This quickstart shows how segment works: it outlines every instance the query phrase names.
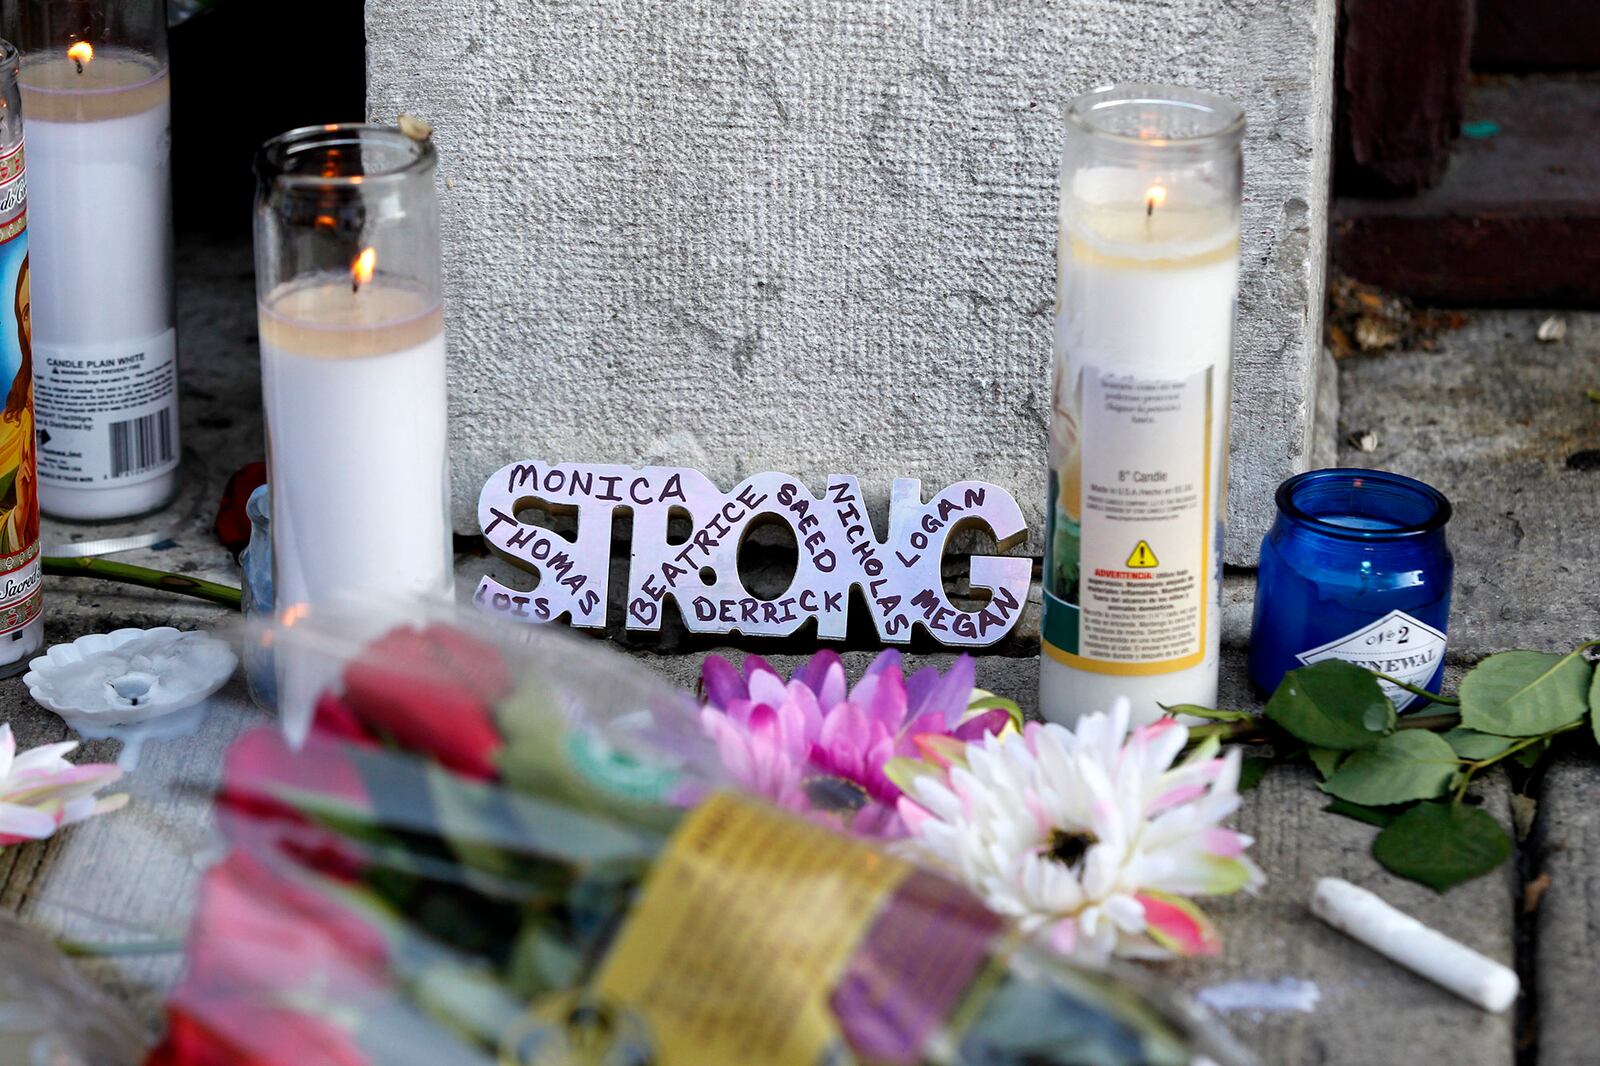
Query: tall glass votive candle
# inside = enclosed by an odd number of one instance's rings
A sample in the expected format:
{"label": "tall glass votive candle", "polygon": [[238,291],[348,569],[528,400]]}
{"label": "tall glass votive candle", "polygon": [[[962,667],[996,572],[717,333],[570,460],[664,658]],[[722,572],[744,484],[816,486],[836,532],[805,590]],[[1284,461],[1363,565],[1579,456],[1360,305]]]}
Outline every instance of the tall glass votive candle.
{"label": "tall glass votive candle", "polygon": [[132,516],[162,506],[176,490],[180,452],[171,211],[170,102],[164,0],[20,0],[15,4],[30,173],[31,256],[41,504],[46,514],[67,519],[102,520]]}
{"label": "tall glass votive candle", "polygon": [[279,612],[348,595],[441,595],[451,587],[451,533],[448,517],[446,348],[440,297],[440,250],[433,146],[392,129],[351,124],[296,130],[265,144],[258,161],[256,248],[263,391],[267,425],[275,598]]}
{"label": "tall glass votive candle", "polygon": [[1062,168],[1041,674],[1041,712],[1064,723],[1128,697],[1137,721],[1154,720],[1166,705],[1214,705],[1219,680],[1221,551],[1225,524],[1232,332],[1239,254],[1243,117],[1237,105],[1212,94],[1168,86],[1124,85],[1079,96],[1068,105]]}
{"label": "tall glass votive candle", "polygon": [[[1444,495],[1426,484],[1398,474],[1363,469],[1329,469],[1305,473],[1287,480],[1277,491],[1278,514],[1261,547],[1249,659],[1250,678],[1263,693],[1273,692],[1287,671],[1333,658],[1343,659],[1415,687],[1438,693],[1443,677],[1454,564],[1445,535],[1452,508]],[[1379,684],[1400,710],[1411,708],[1421,697],[1385,680]]]}
{"label": "tall glass votive candle", "polygon": [[20,53],[11,43],[0,39],[0,678],[22,672],[43,644],[42,578],[34,400],[26,159],[19,87]]}

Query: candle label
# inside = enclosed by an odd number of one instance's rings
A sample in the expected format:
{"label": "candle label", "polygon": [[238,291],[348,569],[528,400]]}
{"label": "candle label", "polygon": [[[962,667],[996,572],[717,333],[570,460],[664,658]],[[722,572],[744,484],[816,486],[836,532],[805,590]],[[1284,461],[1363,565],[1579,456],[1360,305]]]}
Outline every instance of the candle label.
{"label": "candle label", "polygon": [[[1445,633],[1400,610],[1395,610],[1367,625],[1317,648],[1297,654],[1299,664],[1308,665],[1335,658],[1393,677],[1416,687],[1424,687],[1437,671],[1444,657],[1447,640]],[[1379,681],[1380,687],[1399,710],[1405,710],[1420,698],[1387,681]]]}
{"label": "candle label", "polygon": [[[506,466],[491,476],[480,494],[478,521],[493,551],[540,579],[531,591],[519,591],[485,575],[474,598],[483,610],[526,622],[546,622],[568,614],[574,627],[602,628],[606,625],[614,514],[632,514],[632,549],[627,591],[626,629],[659,632],[671,601],[689,632],[774,637],[792,635],[814,621],[820,639],[846,637],[852,588],[859,590],[883,642],[908,644],[917,625],[942,644],[973,647],[996,644],[1019,622],[1030,585],[1031,563],[1021,557],[973,556],[970,583],[991,593],[978,609],[963,609],[949,601],[942,574],[946,543],[952,531],[969,525],[988,529],[1002,550],[1023,540],[1027,531],[1015,500],[1000,487],[970,480],[950,485],[923,503],[919,480],[898,478],[892,487],[887,539],[878,540],[855,477],[832,475],[818,496],[789,474],[762,472],[723,494],[708,477],[692,469],[528,462]],[[792,528],[798,551],[794,576],[786,590],[770,599],[754,597],[742,584],[738,564],[740,547],[752,526],[761,521],[785,522]],[[526,521],[518,515],[534,504],[578,513],[576,540]],[[689,520],[683,538],[669,537],[669,519],[682,516]]]}
{"label": "candle label", "polygon": [[39,616],[42,604],[42,569],[39,544],[40,527],[34,415],[34,364],[32,356],[31,281],[28,254],[25,153],[21,142],[0,152],[0,292],[0,366],[0,395],[5,396],[0,414],[0,636],[20,631]]}
{"label": "candle label", "polygon": [[40,345],[38,371],[39,477],[52,486],[79,488],[135,484],[167,474],[179,464],[176,334],[174,329],[141,342],[78,346]]}
{"label": "candle label", "polygon": [[1208,589],[1216,581],[1211,456],[1212,368],[1178,378],[1141,376],[1089,366],[1080,377],[1081,406],[1073,397],[1057,397],[1052,437],[1051,500],[1045,575],[1043,642],[1046,653],[1074,668],[1115,675],[1162,674],[1198,665],[1205,657]]}

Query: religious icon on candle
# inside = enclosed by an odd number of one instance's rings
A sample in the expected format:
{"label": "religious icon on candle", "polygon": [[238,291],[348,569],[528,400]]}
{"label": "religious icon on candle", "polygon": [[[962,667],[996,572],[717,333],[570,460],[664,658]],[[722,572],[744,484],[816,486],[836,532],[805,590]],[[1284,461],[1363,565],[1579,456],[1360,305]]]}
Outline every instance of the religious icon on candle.
{"label": "religious icon on candle", "polygon": [[30,269],[26,165],[17,81],[20,54],[9,43],[0,41],[0,295],[0,355],[0,506],[0,676],[20,672],[43,644],[39,501],[36,471]]}
{"label": "religious icon on candle", "polygon": [[32,267],[39,280],[34,326],[35,368],[40,435],[39,484],[44,511],[60,518],[94,520],[128,517],[162,506],[176,490],[179,463],[178,398],[170,187],[170,112],[163,0],[20,0],[14,7],[23,55],[21,75],[32,177]]}
{"label": "religious icon on candle", "polygon": [[1126,695],[1141,719],[1154,719],[1166,704],[1215,704],[1220,649],[1221,553],[1226,501],[1231,341],[1238,266],[1242,115],[1234,104],[1211,94],[1164,86],[1128,85],[1084,94],[1069,104],[1062,177],[1041,672],[1041,709],[1046,717],[1069,722]]}

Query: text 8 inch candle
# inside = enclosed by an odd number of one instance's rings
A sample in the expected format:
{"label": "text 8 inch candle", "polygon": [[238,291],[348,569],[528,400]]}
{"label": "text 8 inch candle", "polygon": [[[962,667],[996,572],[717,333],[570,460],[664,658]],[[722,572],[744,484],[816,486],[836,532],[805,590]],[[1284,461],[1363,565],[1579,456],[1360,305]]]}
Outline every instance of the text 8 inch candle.
{"label": "text 8 inch candle", "polygon": [[1086,94],[1070,103],[1062,172],[1040,708],[1048,718],[1069,722],[1127,696],[1138,720],[1152,720],[1174,704],[1215,705],[1221,617],[1221,552],[1225,520],[1232,328],[1238,273],[1241,114],[1233,104],[1210,94],[1163,86],[1128,85]]}

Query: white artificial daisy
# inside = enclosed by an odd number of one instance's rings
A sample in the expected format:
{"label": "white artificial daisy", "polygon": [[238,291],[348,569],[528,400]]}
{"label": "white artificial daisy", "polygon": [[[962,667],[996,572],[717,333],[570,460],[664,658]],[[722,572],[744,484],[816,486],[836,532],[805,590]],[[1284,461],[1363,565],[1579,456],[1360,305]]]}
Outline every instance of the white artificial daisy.
{"label": "white artificial daisy", "polygon": [[1238,808],[1239,751],[1218,758],[1219,743],[1211,738],[1174,766],[1188,739],[1188,729],[1171,718],[1129,732],[1130,704],[1120,699],[1109,714],[1086,715],[1073,731],[1054,724],[1031,724],[1022,735],[985,737],[958,750],[942,747],[923,762],[902,762],[893,769],[906,794],[899,806],[920,857],[950,871],[1025,933],[1078,960],[1099,963],[1111,956],[1160,957],[1214,953],[1220,947],[1214,927],[1189,897],[1253,890],[1264,880],[1260,871],[1243,853],[1252,840],[1221,825]]}

